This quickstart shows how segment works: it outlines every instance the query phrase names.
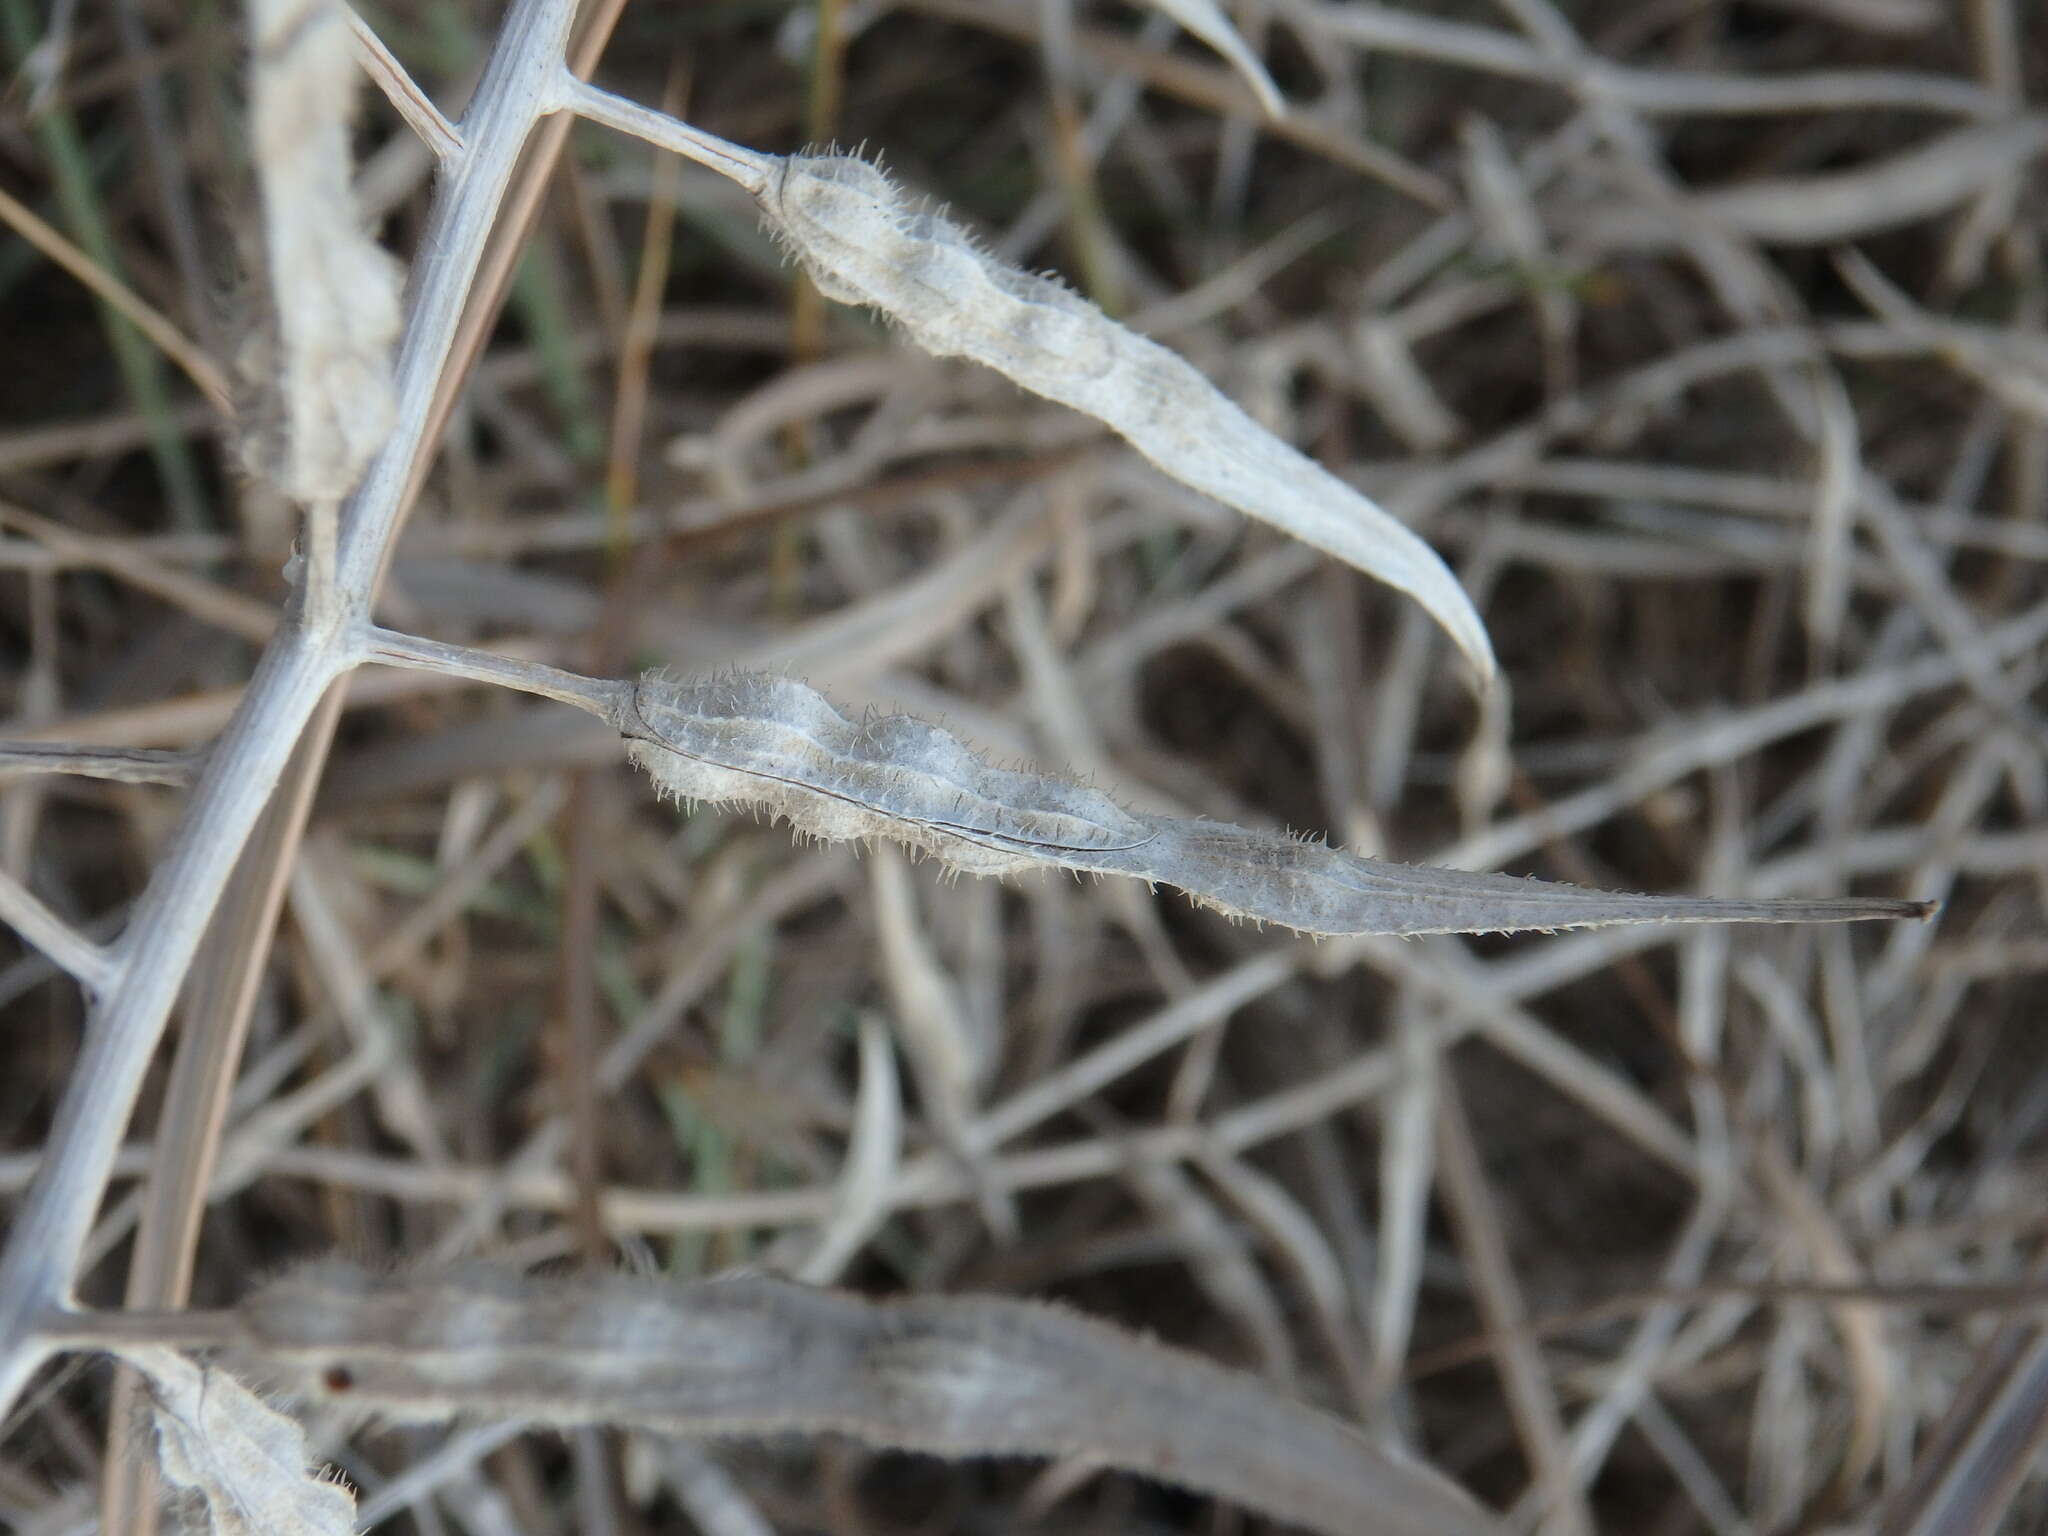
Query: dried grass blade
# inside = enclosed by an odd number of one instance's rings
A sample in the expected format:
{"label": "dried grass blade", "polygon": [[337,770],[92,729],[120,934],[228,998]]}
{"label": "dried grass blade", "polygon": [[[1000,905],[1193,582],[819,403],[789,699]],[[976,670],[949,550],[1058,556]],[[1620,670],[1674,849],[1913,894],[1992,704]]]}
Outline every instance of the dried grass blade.
{"label": "dried grass blade", "polygon": [[1186,31],[1206,43],[1227,61],[1250,85],[1266,112],[1276,118],[1286,115],[1286,103],[1264,66],[1215,0],[1146,0],[1152,7],[1168,16]]}
{"label": "dried grass blade", "polygon": [[888,1193],[900,1161],[903,1119],[902,1097],[888,1027],[872,1013],[862,1013],[858,1022],[859,1083],[853,1126],[831,1218],[824,1225],[797,1275],[808,1283],[825,1284],[838,1279],[843,1269],[889,1214]]}
{"label": "dried grass blade", "polygon": [[418,1423],[469,1413],[554,1425],[621,1424],[695,1436],[844,1432],[871,1444],[943,1455],[1085,1455],[1338,1536],[1479,1536],[1498,1527],[1458,1489],[1431,1470],[1248,1377],[1044,1304],[979,1297],[916,1297],[878,1303],[752,1275],[686,1285],[621,1274],[534,1282],[497,1270],[379,1277],[340,1263],[307,1268],[258,1292],[239,1311],[247,1367],[308,1400]]}

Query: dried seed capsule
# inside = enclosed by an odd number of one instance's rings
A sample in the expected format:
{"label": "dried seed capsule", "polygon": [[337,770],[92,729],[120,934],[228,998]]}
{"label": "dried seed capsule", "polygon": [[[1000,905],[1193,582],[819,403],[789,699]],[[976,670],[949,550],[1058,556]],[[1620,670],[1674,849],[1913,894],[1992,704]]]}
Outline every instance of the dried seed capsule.
{"label": "dried seed capsule", "polygon": [[798,155],[776,163],[757,194],[764,216],[828,298],[880,309],[919,346],[939,356],[964,356],[999,371],[1023,388],[1098,418],[1168,475],[1410,594],[1449,632],[1483,680],[1496,668],[1483,622],[1456,578],[1431,548],[1389,513],[1259,425],[1181,357],[1120,325],[1054,279],[1017,271],[978,248],[964,231],[917,202],[876,167],[849,155]]}
{"label": "dried seed capsule", "polygon": [[1723,899],[1605,892],[1537,879],[1376,861],[1288,834],[1133,813],[1095,789],[1056,776],[996,769],[941,727],[900,715],[853,724],[813,689],[794,679],[754,673],[683,682],[652,674],[642,678],[622,719],[630,757],[678,801],[743,805],[787,820],[801,833],[827,840],[894,839],[966,873],[1001,876],[1050,867],[1164,883],[1225,914],[1324,936],[1549,930],[1640,923],[1841,921],[1928,916],[1932,904],[1874,898]]}

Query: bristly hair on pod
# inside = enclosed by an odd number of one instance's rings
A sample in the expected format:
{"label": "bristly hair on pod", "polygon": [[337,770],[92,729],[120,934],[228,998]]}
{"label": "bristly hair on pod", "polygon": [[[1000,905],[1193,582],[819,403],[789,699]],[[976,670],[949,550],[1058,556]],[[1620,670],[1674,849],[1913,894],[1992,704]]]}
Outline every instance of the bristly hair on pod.
{"label": "bristly hair on pod", "polygon": [[856,725],[805,683],[782,675],[733,673],[693,682],[650,673],[639,680],[625,721],[629,756],[672,798],[693,803],[742,806],[823,842],[888,838],[957,872],[1008,877],[1047,867],[1168,884],[1224,914],[1319,936],[1548,930],[1633,923],[1838,921],[1928,916],[1931,904],[1871,898],[1740,900],[1605,892],[1514,876],[1412,866],[1365,858],[1331,846],[1314,832],[1271,832],[1134,812],[1095,788],[1061,776],[992,766],[947,730],[907,716],[868,714]]}
{"label": "bristly hair on pod", "polygon": [[1452,636],[1484,683],[1496,669],[1483,622],[1455,577],[1430,547],[1390,514],[1259,425],[1179,356],[1119,324],[1061,282],[1006,265],[943,214],[922,208],[877,166],[853,155],[796,155],[776,162],[756,195],[764,219],[827,298],[880,311],[919,347],[938,356],[967,358],[997,370],[1022,388],[1098,418],[1168,475],[1412,595]]}

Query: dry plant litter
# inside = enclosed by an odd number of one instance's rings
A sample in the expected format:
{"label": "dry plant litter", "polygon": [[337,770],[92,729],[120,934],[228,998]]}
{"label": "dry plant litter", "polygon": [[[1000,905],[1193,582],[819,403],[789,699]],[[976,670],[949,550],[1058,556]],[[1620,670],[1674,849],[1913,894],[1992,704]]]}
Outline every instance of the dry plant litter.
{"label": "dry plant litter", "polygon": [[[2038,231],[2040,25],[2016,1],[1800,0],[1642,7],[1504,0],[1472,17],[1345,0],[1155,1],[1145,19],[1067,0],[821,0],[759,16],[562,0],[350,10],[336,0],[251,0],[236,36],[138,0],[47,21],[0,4],[20,71],[4,219],[52,267],[0,267],[0,282],[84,285],[136,414],[0,436],[0,544],[20,592],[0,912],[28,948],[0,984],[48,1045],[11,1047],[12,1212],[0,1263],[4,1518],[23,1531],[152,1530],[162,1496],[214,1530],[574,1529],[1207,1528],[1229,1508],[1321,1530],[1986,1531],[2038,1519],[2048,1337],[2035,1321],[2042,1077],[2025,998],[2043,966],[2044,303]],[[143,127],[148,193],[113,205],[77,129],[126,97]],[[253,175],[239,331],[222,320],[207,262],[241,156]],[[587,82],[616,27],[674,61],[667,80],[618,60],[661,112]],[[677,825],[613,770],[620,748],[673,800],[767,812],[811,843],[703,812]],[[716,174],[632,173],[573,120],[632,134]],[[913,181],[1009,214],[985,240],[903,189]],[[368,212],[418,207],[405,295]],[[744,147],[867,135],[915,174],[884,176],[870,155]],[[350,155],[362,79],[395,111],[368,160]],[[1088,295],[1022,268],[1057,232]],[[85,472],[142,448],[163,495]],[[750,203],[814,289],[794,288],[743,217]],[[244,125],[201,106],[231,71],[247,79]],[[1062,411],[917,358],[972,359]],[[1584,929],[1534,944],[1393,936]],[[351,1426],[456,1422],[437,1444]],[[44,1370],[58,1356],[121,1362],[112,1379]],[[886,317],[888,338],[817,307],[816,296]],[[211,435],[251,478],[198,474]],[[880,1450],[999,1460],[920,1471]],[[179,1045],[160,1080],[150,1066],[181,994]],[[212,404],[174,405],[158,352]],[[1485,872],[1536,859],[1573,884]],[[854,721],[800,674],[881,712]],[[608,431],[590,386],[615,354]],[[1262,543],[1217,501],[1300,541]],[[960,91],[1007,70],[1014,101]]]}

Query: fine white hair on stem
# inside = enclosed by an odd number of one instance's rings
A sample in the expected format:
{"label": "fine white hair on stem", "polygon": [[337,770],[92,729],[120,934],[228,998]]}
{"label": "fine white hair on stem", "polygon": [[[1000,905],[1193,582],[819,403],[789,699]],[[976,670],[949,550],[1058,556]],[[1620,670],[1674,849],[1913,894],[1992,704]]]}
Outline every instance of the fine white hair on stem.
{"label": "fine white hair on stem", "polygon": [[502,682],[563,700],[609,721],[626,739],[627,755],[666,795],[684,804],[737,805],[787,821],[799,834],[825,841],[892,840],[964,874],[1011,877],[1047,867],[1168,884],[1229,917],[1274,923],[1315,936],[1542,931],[1641,923],[1826,922],[1930,917],[1937,903],[1885,898],[1705,898],[1597,891],[1556,882],[1368,859],[1305,837],[1129,810],[1099,790],[1058,776],[996,769],[941,727],[901,715],[850,722],[819,692],[792,678],[755,672],[682,680],[651,672],[630,683],[581,678],[557,669],[375,629],[364,654],[384,662]]}

